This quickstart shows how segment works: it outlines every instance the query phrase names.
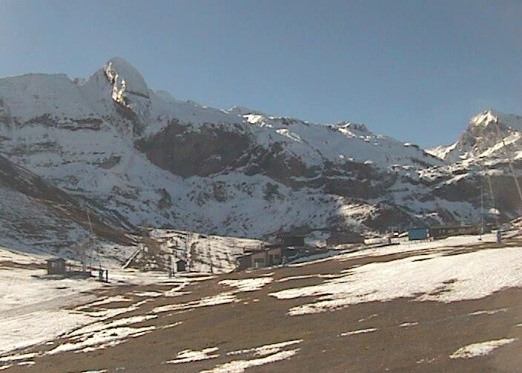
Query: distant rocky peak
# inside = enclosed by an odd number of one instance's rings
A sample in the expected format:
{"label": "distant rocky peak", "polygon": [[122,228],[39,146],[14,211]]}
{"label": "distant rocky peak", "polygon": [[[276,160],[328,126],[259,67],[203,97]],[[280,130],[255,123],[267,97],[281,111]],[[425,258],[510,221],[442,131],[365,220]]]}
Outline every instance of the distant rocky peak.
{"label": "distant rocky peak", "polygon": [[266,116],[265,114],[259,111],[245,107],[241,106],[233,106],[232,108],[225,110],[225,112],[230,114],[242,116],[253,114]]}
{"label": "distant rocky peak", "polygon": [[347,123],[347,127],[351,130],[357,131],[360,132],[369,133],[371,132],[367,127],[365,124],[351,123]]}
{"label": "distant rocky peak", "polygon": [[353,137],[359,137],[366,138],[374,135],[364,124],[353,123],[349,122],[341,122],[334,125],[330,125],[329,127],[338,131],[342,133],[346,136]]}
{"label": "distant rocky peak", "polygon": [[470,123],[470,128],[475,127],[491,127],[497,130],[497,123],[501,129],[508,127],[514,130],[521,132],[522,130],[522,117],[517,115],[503,113],[497,110],[488,109],[475,116],[471,118]]}
{"label": "distant rocky peak", "polygon": [[470,126],[480,126],[482,127],[498,123],[499,119],[502,115],[502,114],[493,110],[489,109],[488,109],[475,116],[471,118],[470,122]]}
{"label": "distant rocky peak", "polygon": [[112,87],[111,96],[114,102],[123,110],[121,113],[124,117],[130,120],[134,123],[134,134],[140,134],[150,114],[151,100],[151,92],[142,76],[133,66],[123,59],[119,57],[114,57],[107,62],[103,69],[105,75]]}
{"label": "distant rocky peak", "polygon": [[120,95],[127,93],[129,93],[149,98],[149,89],[142,75],[129,63],[120,57],[115,57],[110,59],[104,67],[105,74],[113,86],[116,93]]}
{"label": "distant rocky peak", "polygon": [[496,110],[488,109],[472,117],[467,128],[462,134],[456,144],[448,148],[435,150],[438,156],[443,155],[443,158],[453,161],[463,160],[480,159],[487,157],[507,157],[517,147],[516,143],[520,141],[522,129],[522,117],[509,114],[505,114]]}

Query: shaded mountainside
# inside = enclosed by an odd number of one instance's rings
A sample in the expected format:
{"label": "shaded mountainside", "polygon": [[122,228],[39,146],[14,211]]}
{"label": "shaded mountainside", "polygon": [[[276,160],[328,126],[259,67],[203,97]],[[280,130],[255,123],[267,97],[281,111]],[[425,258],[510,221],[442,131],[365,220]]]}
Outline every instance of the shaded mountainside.
{"label": "shaded mountainside", "polygon": [[75,197],[56,187],[40,177],[0,156],[0,202],[1,206],[0,225],[2,240],[2,245],[26,251],[39,251],[45,248],[51,255],[60,252],[64,255],[75,257],[76,253],[71,251],[78,242],[85,239],[93,233],[104,243],[109,245],[126,246],[131,245],[135,242],[127,233],[131,227],[118,213],[104,209],[93,202]]}
{"label": "shaded mountainside", "polygon": [[[177,229],[210,234],[263,238],[290,231],[311,234],[317,239],[338,238],[424,223],[475,222],[480,221],[480,191],[486,175],[490,176],[494,193],[487,208],[500,210],[501,219],[517,215],[518,202],[507,172],[507,158],[514,158],[515,169],[520,169],[520,154],[512,151],[508,157],[498,149],[498,133],[487,130],[468,130],[454,147],[427,151],[414,145],[373,133],[364,125],[345,122],[336,124],[315,124],[292,118],[276,117],[243,108],[220,110],[204,107],[196,103],[178,101],[167,93],[152,91],[137,70],[121,58],[113,58],[87,80],[71,80],[64,75],[32,74],[0,80],[0,151],[11,162],[24,167],[57,186],[75,200],[88,201],[104,223],[112,229],[134,230],[140,226]],[[520,130],[518,118],[501,119],[501,130],[506,142],[519,148]],[[61,226],[49,219],[48,226]],[[61,205],[60,200],[49,205]]]}

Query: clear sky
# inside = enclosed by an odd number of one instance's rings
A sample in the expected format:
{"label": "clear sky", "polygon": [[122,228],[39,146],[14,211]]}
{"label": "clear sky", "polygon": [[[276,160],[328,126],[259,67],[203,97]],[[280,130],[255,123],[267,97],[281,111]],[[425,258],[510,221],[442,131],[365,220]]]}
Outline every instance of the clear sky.
{"label": "clear sky", "polygon": [[65,73],[72,78],[89,76],[113,56],[122,56],[140,71],[151,88],[167,90],[180,100],[193,100],[208,106],[225,109],[238,104],[271,114],[291,116],[315,122],[335,123],[343,120],[364,123],[373,131],[424,146],[453,143],[466,126],[471,116],[488,108],[522,115],[522,1],[516,0],[357,0],[109,0],[0,0],[0,76],[11,76],[31,72]]}

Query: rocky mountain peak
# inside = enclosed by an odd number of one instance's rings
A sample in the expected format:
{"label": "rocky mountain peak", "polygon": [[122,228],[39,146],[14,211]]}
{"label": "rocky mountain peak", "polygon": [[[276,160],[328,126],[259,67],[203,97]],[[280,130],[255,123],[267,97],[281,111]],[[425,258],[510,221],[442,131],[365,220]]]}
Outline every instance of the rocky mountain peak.
{"label": "rocky mountain peak", "polygon": [[471,118],[466,129],[461,135],[457,142],[450,146],[430,149],[429,152],[434,155],[451,162],[466,160],[470,161],[488,156],[496,155],[506,157],[506,152],[510,153],[512,149],[506,149],[504,146],[520,142],[522,135],[522,117],[510,114],[506,114],[494,109],[487,109]]}
{"label": "rocky mountain peak", "polygon": [[143,77],[136,68],[121,57],[114,57],[105,64],[102,70],[111,87],[111,97],[123,116],[132,122],[135,134],[140,134],[149,118],[151,109],[151,94],[154,94],[149,89]]}
{"label": "rocky mountain peak", "polygon": [[506,116],[506,115],[492,109],[488,109],[475,116],[471,118],[470,123],[470,127],[483,127],[498,123],[500,118]]}
{"label": "rocky mountain peak", "polygon": [[144,97],[149,99],[149,89],[143,77],[134,66],[133,66],[121,57],[112,57],[103,68],[106,75],[114,88],[113,93],[113,100],[118,101],[124,99],[126,94],[132,94]]}

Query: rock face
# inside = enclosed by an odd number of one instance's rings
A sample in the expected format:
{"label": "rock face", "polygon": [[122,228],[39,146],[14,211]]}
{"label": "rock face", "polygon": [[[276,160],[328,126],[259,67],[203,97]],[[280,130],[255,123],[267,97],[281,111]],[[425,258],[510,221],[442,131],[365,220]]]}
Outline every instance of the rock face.
{"label": "rock face", "polygon": [[468,129],[454,145],[425,151],[414,145],[373,133],[363,125],[351,123],[315,124],[292,118],[275,117],[244,108],[221,110],[203,107],[193,102],[181,102],[164,92],[153,92],[137,70],[121,58],[113,58],[87,80],[70,80],[64,75],[32,74],[0,80],[0,151],[9,162],[22,166],[60,188],[63,193],[96,205],[106,224],[114,229],[137,230],[139,226],[172,228],[203,233],[260,238],[281,232],[300,231],[323,239],[410,226],[422,223],[480,222],[480,189],[490,179],[493,191],[486,208],[499,210],[501,219],[515,216],[520,205],[508,174],[510,159],[516,171],[520,169],[522,119],[489,111],[473,118]]}

